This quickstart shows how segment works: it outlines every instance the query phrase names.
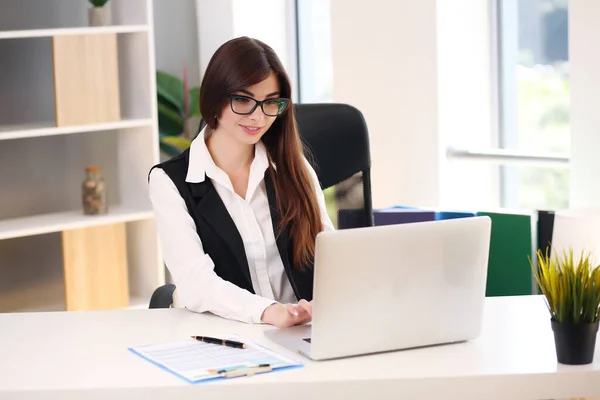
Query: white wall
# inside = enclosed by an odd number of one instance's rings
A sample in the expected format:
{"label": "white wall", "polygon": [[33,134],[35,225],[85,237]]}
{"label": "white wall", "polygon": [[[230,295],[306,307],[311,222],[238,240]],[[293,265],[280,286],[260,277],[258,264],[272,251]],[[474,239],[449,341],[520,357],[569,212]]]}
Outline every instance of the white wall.
{"label": "white wall", "polygon": [[436,0],[401,0],[397,1],[377,0],[331,0],[333,71],[333,101],[352,104],[363,112],[369,128],[371,145],[373,205],[377,208],[399,203],[410,205],[437,205],[440,199],[439,180],[440,161],[438,127],[436,25]]}
{"label": "white wall", "polygon": [[154,25],[156,56],[156,68],[182,78],[183,74],[183,64],[187,63],[190,86],[198,86],[200,82],[200,73],[198,39],[198,32],[196,20],[196,7],[195,0],[154,0]]}
{"label": "white wall", "polygon": [[247,36],[255,38],[264,42],[271,46],[281,60],[289,75],[296,69],[295,62],[295,44],[290,34],[293,30],[292,24],[294,23],[292,16],[293,1],[285,0],[280,0],[276,1],[270,0],[234,0],[234,37],[243,36]]}
{"label": "white wall", "polygon": [[[462,182],[462,187],[473,187],[472,182],[467,185],[463,183],[481,177],[476,173],[466,176],[474,168],[446,164],[445,149],[455,135],[465,130],[484,139],[480,144],[485,144],[491,136],[490,103],[489,48],[486,44],[489,25],[486,19],[487,8],[483,0],[464,0],[448,2],[444,0],[369,0],[331,0],[334,101],[348,103],[357,107],[364,113],[370,131],[372,163],[373,203],[376,208],[397,204],[424,206],[436,206],[456,203],[457,207],[470,205],[471,197],[461,192],[459,200],[452,196],[458,192],[454,186]],[[489,170],[480,174],[489,180]]]}
{"label": "white wall", "polygon": [[570,114],[571,134],[571,186],[570,207],[600,206],[600,185],[598,185],[598,173],[600,166],[600,82],[597,75],[600,70],[600,54],[597,49],[597,44],[600,37],[600,2],[585,0],[570,0],[569,7],[569,53],[571,72],[571,110]]}
{"label": "white wall", "polygon": [[[442,152],[449,146],[472,149],[487,149],[497,147],[498,141],[496,91],[496,61],[492,20],[496,17],[491,14],[490,1],[484,0],[437,0],[438,103],[439,107],[439,121],[438,132],[442,146]],[[493,208],[499,206],[499,167],[492,163],[475,163],[462,160],[446,160],[440,175],[440,184],[441,188],[440,205],[452,208],[469,209]]]}
{"label": "white wall", "polygon": [[297,87],[296,39],[294,25],[294,0],[195,0],[196,4],[199,39],[198,38],[200,74],[202,74],[215,51],[225,42],[236,37],[245,36],[256,38],[271,46],[281,60],[292,82],[293,89]]}
{"label": "white wall", "polygon": [[196,21],[198,29],[198,48],[200,72],[202,74],[206,69],[211,57],[220,45],[233,37],[234,33],[233,21],[233,0],[221,0],[217,1],[211,0],[195,0],[196,6]]}

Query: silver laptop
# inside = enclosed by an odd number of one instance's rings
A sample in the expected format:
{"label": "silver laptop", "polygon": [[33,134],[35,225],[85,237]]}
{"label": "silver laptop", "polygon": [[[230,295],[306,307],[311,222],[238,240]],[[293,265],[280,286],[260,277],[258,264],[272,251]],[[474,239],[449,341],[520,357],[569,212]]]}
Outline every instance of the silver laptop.
{"label": "silver laptop", "polygon": [[342,230],[319,233],[316,243],[313,309],[313,323],[289,328],[268,330],[264,333],[268,338],[313,360],[321,360],[465,341],[478,337],[481,331],[487,274],[491,227],[491,220],[487,216]]}

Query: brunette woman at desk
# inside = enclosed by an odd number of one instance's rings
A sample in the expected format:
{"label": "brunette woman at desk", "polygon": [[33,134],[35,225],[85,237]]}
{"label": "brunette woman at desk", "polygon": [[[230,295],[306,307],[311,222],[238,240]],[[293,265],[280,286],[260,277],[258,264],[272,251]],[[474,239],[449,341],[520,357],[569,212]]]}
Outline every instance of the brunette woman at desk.
{"label": "brunette woman at desk", "polygon": [[210,312],[225,318],[252,323],[263,323],[284,327],[305,323],[311,320],[313,279],[312,263],[317,232],[335,229],[327,214],[323,195],[315,172],[305,157],[295,122],[290,81],[284,67],[272,48],[255,39],[243,37],[226,42],[216,51],[208,65],[200,87],[200,111],[207,125],[183,153],[152,168],[149,175],[149,193],[154,208],[156,225],[165,262],[173,277],[181,305],[195,312]]}

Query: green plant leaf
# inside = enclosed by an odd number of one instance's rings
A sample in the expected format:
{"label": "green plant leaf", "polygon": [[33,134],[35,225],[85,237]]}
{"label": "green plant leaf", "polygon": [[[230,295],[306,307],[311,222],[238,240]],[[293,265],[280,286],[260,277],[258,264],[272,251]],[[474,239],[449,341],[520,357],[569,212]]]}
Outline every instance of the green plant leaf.
{"label": "green plant leaf", "polygon": [[159,144],[160,146],[161,151],[171,157],[178,156],[181,152],[182,151],[175,147],[161,141]]}
{"label": "green plant leaf", "polygon": [[158,104],[157,106],[159,114],[160,114],[164,115],[166,119],[167,118],[176,123],[179,125],[183,125],[183,121],[184,121],[183,115],[182,115],[163,104]]}
{"label": "green plant leaf", "polygon": [[186,138],[182,136],[162,136],[161,138],[161,142],[177,148],[181,151],[185,150],[186,149],[191,145],[191,141]]}
{"label": "green plant leaf", "polygon": [[546,300],[550,312],[553,319],[560,323],[590,323],[597,322],[600,318],[600,265],[592,265],[592,253],[582,251],[576,258],[572,250],[565,251],[558,255],[550,258],[547,250],[545,255],[539,249],[536,254],[537,258],[537,269],[533,267],[534,263],[529,259],[537,283]]}
{"label": "green plant leaf", "polygon": [[158,119],[159,131],[164,134],[170,136],[180,136],[183,132],[183,120],[181,116],[171,110],[167,107],[161,104],[158,104]]}
{"label": "green plant leaf", "polygon": [[156,70],[156,79],[157,93],[179,109],[183,111],[184,105],[184,88],[183,81],[179,78],[162,71]]}
{"label": "green plant leaf", "polygon": [[[182,80],[163,71],[156,71],[157,89],[157,101],[159,133],[159,142],[161,150],[166,154],[173,156],[177,155],[190,146],[191,142],[183,136],[184,130],[184,122],[186,117],[184,114],[184,88]],[[189,117],[201,117],[199,109],[199,99],[200,87],[193,87],[187,94],[189,101],[190,113]]]}
{"label": "green plant leaf", "polygon": [[177,137],[173,136],[168,136],[163,134],[159,134],[160,147],[162,151],[172,157],[179,154],[190,146],[191,143],[192,142],[181,136]]}
{"label": "green plant leaf", "polygon": [[200,117],[201,117],[201,114],[199,108],[199,103],[200,89],[199,87],[195,87],[189,90],[189,116]]}
{"label": "green plant leaf", "polygon": [[178,114],[183,115],[183,109],[179,108],[168,99],[161,95],[157,93],[157,103],[158,105],[162,105],[167,108]]}
{"label": "green plant leaf", "polygon": [[95,7],[102,7],[109,1],[107,0],[89,0],[90,3]]}

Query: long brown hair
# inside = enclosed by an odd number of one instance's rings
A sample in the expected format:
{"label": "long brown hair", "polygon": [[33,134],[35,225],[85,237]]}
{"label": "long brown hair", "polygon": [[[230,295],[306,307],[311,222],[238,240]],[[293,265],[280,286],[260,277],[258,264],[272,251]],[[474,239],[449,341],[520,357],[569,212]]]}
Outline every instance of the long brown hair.
{"label": "long brown hair", "polygon": [[304,159],[304,152],[295,121],[290,80],[281,62],[273,49],[261,41],[246,37],[241,37],[226,42],[215,52],[208,65],[200,89],[200,111],[209,128],[216,129],[218,123],[217,118],[227,103],[227,95],[254,85],[266,79],[273,72],[279,80],[281,97],[288,98],[290,102],[285,112],[278,117],[262,138],[270,160],[275,165],[276,171],[270,166],[267,172],[273,179],[278,208],[281,216],[281,222],[275,235],[279,235],[286,223],[289,227],[289,236],[293,249],[292,258],[295,268],[303,269],[314,260],[316,234],[322,230],[322,223],[314,185]]}

